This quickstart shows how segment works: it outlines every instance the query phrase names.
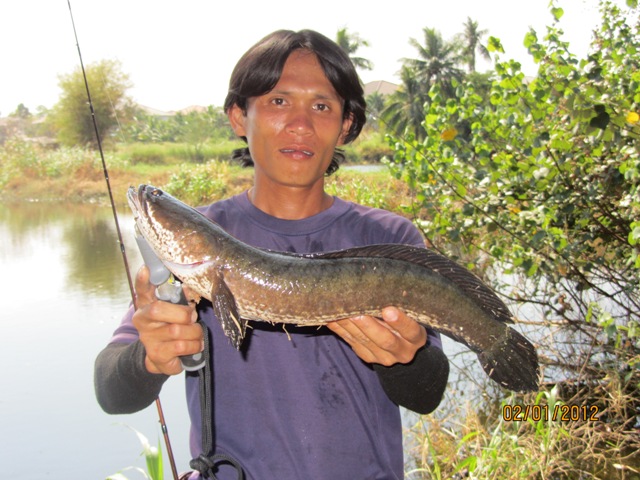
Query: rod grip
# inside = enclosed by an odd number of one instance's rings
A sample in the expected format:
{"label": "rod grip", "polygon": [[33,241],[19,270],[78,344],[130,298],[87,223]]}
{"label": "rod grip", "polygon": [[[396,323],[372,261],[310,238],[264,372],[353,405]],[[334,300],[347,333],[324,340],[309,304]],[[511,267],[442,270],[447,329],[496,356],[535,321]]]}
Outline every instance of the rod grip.
{"label": "rod grip", "polygon": [[[149,268],[150,274],[150,282],[156,286],[156,295],[159,300],[167,301],[176,304],[189,305],[185,296],[180,282],[169,282],[171,275],[170,271],[166,267],[151,248],[146,240],[136,229],[135,239],[137,243],[145,264]],[[180,358],[181,363],[185,371],[196,371],[205,366],[205,359],[204,352],[200,352],[195,354],[182,356]]]}

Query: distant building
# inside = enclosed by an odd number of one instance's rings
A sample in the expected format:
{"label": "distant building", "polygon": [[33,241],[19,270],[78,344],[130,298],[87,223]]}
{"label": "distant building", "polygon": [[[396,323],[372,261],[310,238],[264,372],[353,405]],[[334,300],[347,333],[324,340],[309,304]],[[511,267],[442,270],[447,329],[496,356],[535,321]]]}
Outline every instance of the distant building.
{"label": "distant building", "polygon": [[395,92],[400,86],[383,80],[378,80],[364,84],[364,89],[365,97],[373,93],[379,93],[382,95],[389,95]]}

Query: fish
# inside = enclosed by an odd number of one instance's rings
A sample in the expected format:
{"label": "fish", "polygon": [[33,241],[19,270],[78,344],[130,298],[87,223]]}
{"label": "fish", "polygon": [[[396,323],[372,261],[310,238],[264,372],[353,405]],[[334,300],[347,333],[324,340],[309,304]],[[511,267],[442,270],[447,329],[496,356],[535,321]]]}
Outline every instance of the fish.
{"label": "fish", "polygon": [[513,318],[508,308],[496,294],[470,271],[448,258],[427,248],[394,244],[379,244],[321,253],[300,254],[256,248],[237,239],[197,210],[156,187],[144,184],[127,189],[127,199],[133,213],[136,228],[170,272],[199,297],[209,300],[225,334],[236,348],[241,349],[248,322],[255,321],[321,327],[329,322],[361,315],[379,316],[382,308],[395,306],[420,323],[464,345],[477,354],[481,366],[490,378],[506,389],[517,392],[537,391],[539,368],[535,347],[523,335],[511,327]]}

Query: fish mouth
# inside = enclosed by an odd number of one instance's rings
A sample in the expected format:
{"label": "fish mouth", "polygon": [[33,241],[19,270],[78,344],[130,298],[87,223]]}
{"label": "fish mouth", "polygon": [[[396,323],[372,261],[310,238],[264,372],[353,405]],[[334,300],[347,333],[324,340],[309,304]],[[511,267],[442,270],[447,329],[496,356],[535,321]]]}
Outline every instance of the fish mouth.
{"label": "fish mouth", "polygon": [[142,217],[148,216],[148,205],[146,197],[149,193],[149,188],[154,188],[142,183],[139,187],[130,186],[127,191],[127,199],[134,216],[136,222]]}
{"label": "fish mouth", "polygon": [[139,216],[141,210],[141,206],[139,198],[138,190],[133,186],[129,186],[126,196],[127,196],[127,200],[134,216],[134,219],[137,220]]}

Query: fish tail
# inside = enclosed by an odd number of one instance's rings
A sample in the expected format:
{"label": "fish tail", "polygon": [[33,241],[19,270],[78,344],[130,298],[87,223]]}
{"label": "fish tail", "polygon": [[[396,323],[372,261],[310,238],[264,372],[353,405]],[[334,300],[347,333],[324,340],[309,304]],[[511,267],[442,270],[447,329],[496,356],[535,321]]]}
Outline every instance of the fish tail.
{"label": "fish tail", "polygon": [[505,327],[503,338],[498,340],[491,348],[477,354],[483,369],[491,379],[508,389],[516,392],[537,391],[539,370],[537,355],[534,347],[525,337],[510,327]]}

